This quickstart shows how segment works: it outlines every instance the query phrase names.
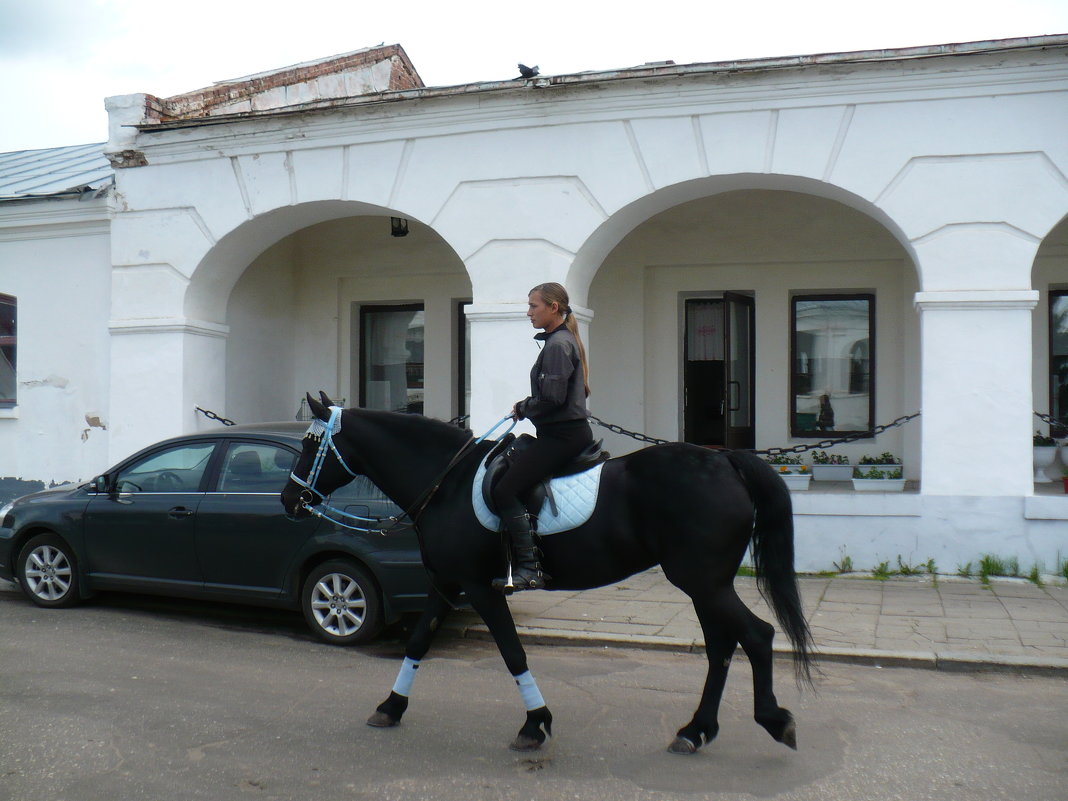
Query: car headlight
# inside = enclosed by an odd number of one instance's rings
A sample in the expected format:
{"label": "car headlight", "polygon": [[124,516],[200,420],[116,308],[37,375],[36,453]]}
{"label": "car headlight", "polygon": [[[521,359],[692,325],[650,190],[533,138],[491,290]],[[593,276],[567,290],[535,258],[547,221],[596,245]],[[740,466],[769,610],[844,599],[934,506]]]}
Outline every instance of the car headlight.
{"label": "car headlight", "polygon": [[9,527],[6,522],[6,519],[9,513],[12,509],[14,505],[14,500],[0,507],[0,527]]}

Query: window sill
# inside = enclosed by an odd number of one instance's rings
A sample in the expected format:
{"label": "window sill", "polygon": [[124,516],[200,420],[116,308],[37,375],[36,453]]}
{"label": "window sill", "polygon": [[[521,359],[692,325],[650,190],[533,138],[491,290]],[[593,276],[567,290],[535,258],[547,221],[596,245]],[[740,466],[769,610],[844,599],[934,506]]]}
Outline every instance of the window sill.
{"label": "window sill", "polygon": [[0,419],[19,419],[19,408],[16,406],[7,406],[5,407],[0,407]]}

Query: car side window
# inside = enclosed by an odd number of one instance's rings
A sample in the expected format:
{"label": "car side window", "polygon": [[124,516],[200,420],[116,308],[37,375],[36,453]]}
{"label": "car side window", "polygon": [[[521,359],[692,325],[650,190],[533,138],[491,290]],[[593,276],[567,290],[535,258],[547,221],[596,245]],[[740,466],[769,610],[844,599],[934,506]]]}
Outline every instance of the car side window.
{"label": "car side window", "polygon": [[121,470],[116,477],[115,489],[121,493],[134,493],[141,492],[164,493],[197,492],[215,446],[213,442],[177,446],[148,456]]}
{"label": "car side window", "polygon": [[263,443],[234,442],[229,445],[220,477],[218,491],[230,493],[280,493],[284,487],[297,458],[297,454],[285,448]]}

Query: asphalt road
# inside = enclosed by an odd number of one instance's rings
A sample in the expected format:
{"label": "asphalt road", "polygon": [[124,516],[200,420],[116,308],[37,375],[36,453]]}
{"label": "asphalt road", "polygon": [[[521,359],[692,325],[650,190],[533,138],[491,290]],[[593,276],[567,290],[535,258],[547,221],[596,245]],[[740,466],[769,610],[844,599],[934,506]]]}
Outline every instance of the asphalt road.
{"label": "asphalt road", "polygon": [[670,756],[664,749],[695,707],[705,665],[703,656],[620,649],[530,648],[530,663],[555,716],[553,744],[533,758],[506,749],[524,719],[518,693],[491,644],[446,640],[420,670],[405,723],[391,730],[370,729],[363,723],[392,685],[402,647],[394,638],[364,649],[342,649],[313,642],[296,615],[114,596],[72,610],[42,611],[12,592],[0,591],[0,800],[257,799],[670,799],[674,798],[952,801],[1063,800],[1068,782],[1068,679],[824,665],[817,693],[798,693],[785,662],[779,663],[779,698],[799,719],[799,751],[774,743],[751,719],[750,671],[744,659],[736,660],[722,707],[720,737],[693,757]]}

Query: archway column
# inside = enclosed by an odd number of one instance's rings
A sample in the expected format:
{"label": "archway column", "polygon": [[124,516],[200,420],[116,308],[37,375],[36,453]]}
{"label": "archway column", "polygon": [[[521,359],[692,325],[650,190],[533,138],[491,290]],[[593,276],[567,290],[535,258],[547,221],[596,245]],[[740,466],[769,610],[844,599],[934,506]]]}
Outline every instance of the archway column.
{"label": "archway column", "polygon": [[958,290],[918,292],[914,302],[921,315],[922,403],[922,492],[926,495],[989,496],[1033,495],[1031,435],[1034,429],[1032,387],[1032,312],[1038,302],[1038,291],[1018,290]]}
{"label": "archway column", "polygon": [[197,430],[205,419],[193,410],[196,405],[225,415],[225,366],[227,326],[182,318],[146,320],[117,320],[110,323],[111,344],[109,461],[113,463],[158,440]]}

